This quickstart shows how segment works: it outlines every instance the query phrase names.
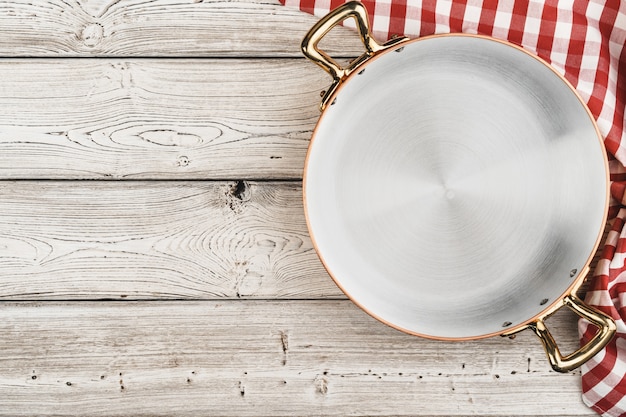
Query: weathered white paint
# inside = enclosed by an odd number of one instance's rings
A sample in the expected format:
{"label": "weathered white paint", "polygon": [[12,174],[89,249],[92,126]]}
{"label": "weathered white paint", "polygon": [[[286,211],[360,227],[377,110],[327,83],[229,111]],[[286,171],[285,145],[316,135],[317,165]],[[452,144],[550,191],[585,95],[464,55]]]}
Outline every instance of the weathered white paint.
{"label": "weathered white paint", "polygon": [[[246,0],[227,1],[215,0],[160,0],[154,1],[132,0],[7,0],[0,5],[0,55],[5,56],[188,56],[264,56],[269,57],[282,56],[301,57],[299,45],[306,32],[318,19],[294,8],[281,6],[278,1]],[[336,55],[353,56],[363,52],[357,37],[345,36],[351,33],[349,29],[339,27],[329,34],[327,51]]]}
{"label": "weathered white paint", "polygon": [[[300,183],[305,152],[318,115],[319,91],[330,83],[327,75],[300,56],[299,41],[316,19],[272,1],[116,0],[10,0],[0,4],[0,55],[0,65],[0,298],[0,415],[131,416],[143,415],[302,416],[330,415],[495,416],[594,416],[581,402],[579,372],[565,375],[553,373],[535,336],[526,331],[513,340],[498,337],[470,343],[435,342],[404,335],[372,319],[346,300],[327,275],[312,249],[304,223]],[[334,56],[356,56],[362,48],[345,28],[335,28],[322,45]],[[577,344],[573,317],[561,314],[547,322],[566,352]]]}
{"label": "weathered white paint", "polygon": [[[511,340],[499,337],[473,342],[438,342],[412,337],[396,331],[372,319],[348,301],[223,301],[195,302],[150,302],[0,303],[0,367],[1,415],[22,416],[32,415],[131,416],[139,415],[294,416],[314,416],[318,415],[435,416],[489,415],[494,416],[593,416],[580,400],[579,374],[558,374],[550,370],[537,338],[528,331]],[[570,315],[551,319],[557,339],[568,344],[575,344],[574,325]]]}
{"label": "weathered white paint", "polygon": [[65,59],[16,59],[0,60],[0,101],[3,107],[0,116],[0,178],[117,179],[247,179],[252,178],[301,179],[304,158],[311,134],[318,117],[319,92],[330,82],[329,77],[314,65],[301,59]]}
{"label": "weathered white paint", "polygon": [[342,297],[316,256],[305,226],[300,183],[282,182],[170,182],[4,181],[0,190],[0,299],[73,299],[254,298],[311,298]]}

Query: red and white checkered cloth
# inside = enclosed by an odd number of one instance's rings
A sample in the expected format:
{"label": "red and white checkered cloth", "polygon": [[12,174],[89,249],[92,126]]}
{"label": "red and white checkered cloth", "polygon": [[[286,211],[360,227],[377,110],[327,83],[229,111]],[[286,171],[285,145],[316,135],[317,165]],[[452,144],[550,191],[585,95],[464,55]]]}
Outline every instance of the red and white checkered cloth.
{"label": "red and white checkered cloth", "polygon": [[[522,47],[547,61],[575,87],[587,104],[597,121],[608,151],[610,160],[612,202],[609,215],[612,225],[585,301],[611,315],[617,322],[617,335],[607,347],[582,367],[582,385],[584,402],[603,416],[626,416],[626,264],[626,134],[625,129],[626,80],[626,2],[613,0],[362,0],[369,13],[374,38],[382,42],[394,35],[403,35],[411,38],[439,33],[461,32],[482,34],[509,41]],[[286,5],[296,7],[320,17],[345,2],[344,0],[279,0]],[[596,329],[584,320],[579,321],[581,344],[594,337]],[[349,19],[344,24],[354,27],[353,19]]]}

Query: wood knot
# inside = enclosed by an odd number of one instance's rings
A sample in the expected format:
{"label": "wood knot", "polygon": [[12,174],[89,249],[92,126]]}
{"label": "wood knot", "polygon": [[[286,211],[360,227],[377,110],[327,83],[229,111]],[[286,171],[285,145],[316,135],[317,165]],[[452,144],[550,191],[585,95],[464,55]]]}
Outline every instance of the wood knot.
{"label": "wood knot", "polygon": [[246,181],[240,180],[230,184],[227,189],[225,194],[227,198],[227,205],[234,213],[238,214],[242,213],[246,204],[251,198],[251,190],[249,185]]}
{"label": "wood knot", "polygon": [[182,155],[177,158],[177,163],[176,161],[177,166],[181,167],[185,167],[189,165],[190,163],[189,157]]}
{"label": "wood knot", "polygon": [[241,201],[245,201],[249,200],[250,196],[249,186],[245,181],[239,180],[231,186],[230,191],[230,195],[237,199]]}
{"label": "wood knot", "polygon": [[104,29],[102,25],[98,23],[90,23],[84,27],[80,34],[80,38],[85,46],[92,48],[99,44],[102,40],[104,35]]}
{"label": "wood knot", "polygon": [[315,378],[314,384],[317,393],[321,395],[326,395],[328,391],[328,382],[327,378],[319,375]]}

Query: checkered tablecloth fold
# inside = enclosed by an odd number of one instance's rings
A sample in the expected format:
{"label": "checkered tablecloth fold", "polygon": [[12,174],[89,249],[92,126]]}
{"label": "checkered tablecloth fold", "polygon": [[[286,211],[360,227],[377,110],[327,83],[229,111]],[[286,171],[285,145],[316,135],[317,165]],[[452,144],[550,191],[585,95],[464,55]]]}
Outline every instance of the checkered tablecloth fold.
{"label": "checkered tablecloth fold", "polygon": [[[585,301],[613,316],[618,324],[618,334],[608,346],[582,368],[582,388],[584,402],[603,416],[626,416],[626,295],[626,142],[625,122],[626,82],[626,3],[619,0],[499,0],[362,0],[369,13],[373,36],[381,42],[395,35],[416,37],[442,33],[459,32],[487,35],[512,42],[537,55],[549,63],[573,85],[586,103],[596,119],[609,155],[612,201],[609,214],[611,230],[605,243]],[[286,6],[292,6],[321,17],[345,2],[344,0],[281,0]],[[582,343],[586,343],[597,330],[582,319],[578,324]],[[346,20],[346,26],[354,26],[352,20]]]}

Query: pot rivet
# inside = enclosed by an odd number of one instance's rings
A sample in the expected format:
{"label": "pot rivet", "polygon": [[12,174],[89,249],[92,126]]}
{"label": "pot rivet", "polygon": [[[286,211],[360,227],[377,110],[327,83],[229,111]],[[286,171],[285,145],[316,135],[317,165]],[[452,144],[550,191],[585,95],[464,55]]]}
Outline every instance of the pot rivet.
{"label": "pot rivet", "polygon": [[544,305],[550,300],[547,298],[543,298],[545,299],[541,300],[540,305]]}
{"label": "pot rivet", "polygon": [[395,52],[399,52],[398,53],[403,51],[404,49],[404,47],[399,47],[401,48],[395,49]]}
{"label": "pot rivet", "polygon": [[320,93],[320,97],[323,97],[325,95],[326,91],[324,90],[323,89]]}
{"label": "pot rivet", "polygon": [[512,322],[507,321],[503,323],[502,327],[508,327],[512,325]]}
{"label": "pot rivet", "polygon": [[574,277],[576,275],[577,271],[577,269],[572,269],[570,272],[570,277]]}
{"label": "pot rivet", "polygon": [[363,69],[357,73],[359,74],[357,75],[360,75],[364,73],[365,69]]}
{"label": "pot rivet", "polygon": [[336,102],[336,98],[332,101],[331,106],[335,104]]}

